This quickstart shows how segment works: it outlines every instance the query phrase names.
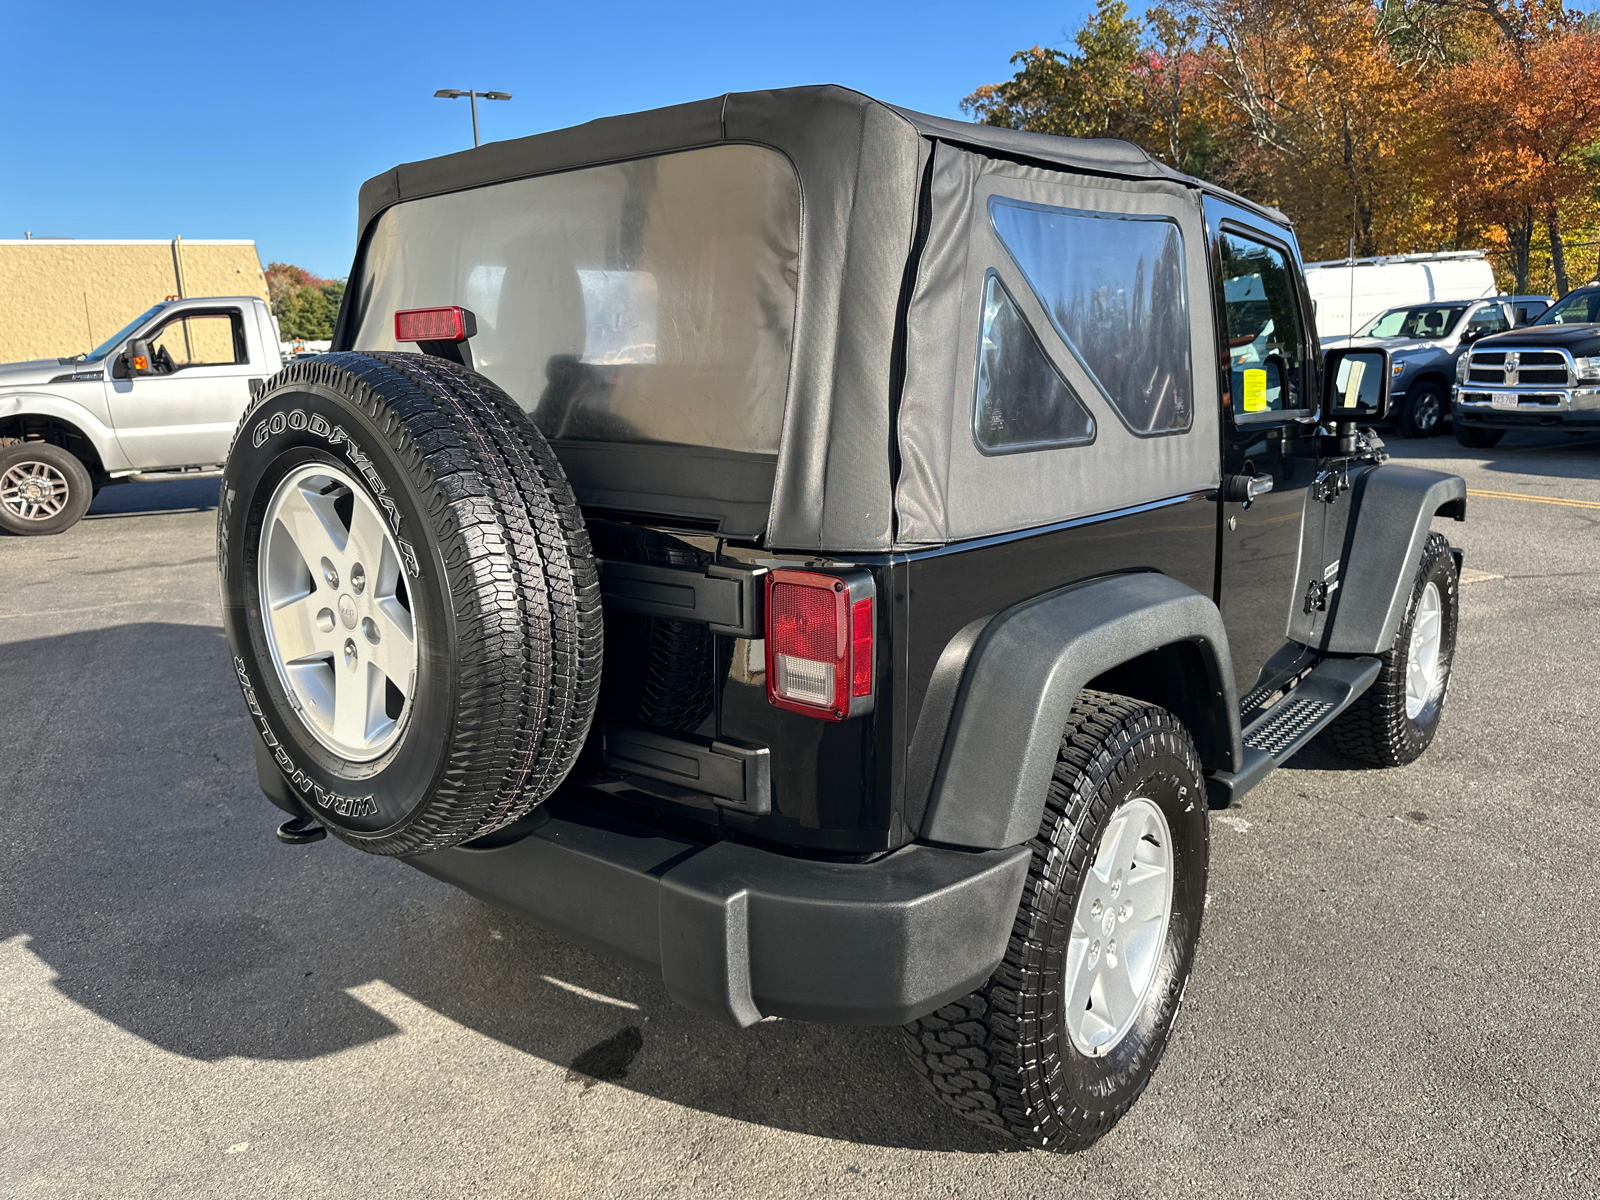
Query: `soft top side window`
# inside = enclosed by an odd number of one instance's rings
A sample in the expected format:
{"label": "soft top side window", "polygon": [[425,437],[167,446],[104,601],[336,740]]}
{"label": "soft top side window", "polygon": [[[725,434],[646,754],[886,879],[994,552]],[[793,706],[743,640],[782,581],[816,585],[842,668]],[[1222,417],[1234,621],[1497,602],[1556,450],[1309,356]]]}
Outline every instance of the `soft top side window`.
{"label": "soft top side window", "polygon": [[1141,437],[1187,431],[1193,419],[1193,384],[1190,357],[1190,328],[1181,231],[1169,217],[1092,212],[1032,204],[995,196],[988,201],[992,226],[1065,344],[1130,431]]}
{"label": "soft top side window", "polygon": [[986,275],[972,430],[981,453],[996,454],[1088,443],[1094,441],[1095,421],[1043,349],[1037,337],[996,273],[992,270]]}
{"label": "soft top side window", "polygon": [[1291,272],[1283,250],[1234,232],[1224,232],[1218,239],[1233,413],[1244,418],[1264,413],[1298,411],[1308,407],[1305,346]]}

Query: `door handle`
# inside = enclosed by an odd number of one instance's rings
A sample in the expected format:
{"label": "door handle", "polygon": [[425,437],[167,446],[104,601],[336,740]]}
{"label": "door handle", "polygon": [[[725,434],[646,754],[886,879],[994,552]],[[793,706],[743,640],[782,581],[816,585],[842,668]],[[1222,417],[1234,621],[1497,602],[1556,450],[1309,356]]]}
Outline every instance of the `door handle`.
{"label": "door handle", "polygon": [[1247,506],[1260,496],[1272,492],[1275,481],[1269,476],[1245,475],[1231,475],[1224,478],[1223,496],[1226,501],[1242,503]]}

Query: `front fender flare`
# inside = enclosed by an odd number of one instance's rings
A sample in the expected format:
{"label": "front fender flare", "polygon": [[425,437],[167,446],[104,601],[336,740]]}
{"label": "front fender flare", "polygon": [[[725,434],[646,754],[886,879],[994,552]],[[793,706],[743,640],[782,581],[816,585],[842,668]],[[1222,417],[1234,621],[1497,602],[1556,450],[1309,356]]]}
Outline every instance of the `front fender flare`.
{"label": "front fender flare", "polygon": [[1182,642],[1197,642],[1215,698],[1226,713],[1234,767],[1240,756],[1239,714],[1230,650],[1219,610],[1210,598],[1163,574],[1142,572],[1103,578],[1067,587],[1016,605],[991,619],[977,638],[963,676],[920,833],[927,840],[964,847],[998,849],[1023,843],[1038,831],[1061,738],[1072,705],[1089,681],[1150,651]]}
{"label": "front fender flare", "polygon": [[1422,550],[1435,516],[1444,515],[1465,520],[1466,484],[1462,477],[1389,462],[1366,472],[1356,483],[1342,554],[1345,564],[1341,585],[1332,600],[1322,647],[1325,653],[1345,655],[1380,655],[1391,647],[1409,601]]}

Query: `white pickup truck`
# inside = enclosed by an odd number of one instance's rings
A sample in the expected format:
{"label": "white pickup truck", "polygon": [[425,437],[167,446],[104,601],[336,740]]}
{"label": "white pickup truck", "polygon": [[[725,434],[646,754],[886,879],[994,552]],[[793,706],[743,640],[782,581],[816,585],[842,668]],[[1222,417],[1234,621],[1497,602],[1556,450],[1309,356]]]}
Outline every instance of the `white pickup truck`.
{"label": "white pickup truck", "polygon": [[0,531],[23,535],[59,533],[79,521],[100,487],[112,483],[219,474],[235,428],[250,397],[252,381],[266,379],[283,366],[273,319],[265,302],[258,297],[213,297],[169,301],[150,308],[96,349],[79,356],[0,365]]}

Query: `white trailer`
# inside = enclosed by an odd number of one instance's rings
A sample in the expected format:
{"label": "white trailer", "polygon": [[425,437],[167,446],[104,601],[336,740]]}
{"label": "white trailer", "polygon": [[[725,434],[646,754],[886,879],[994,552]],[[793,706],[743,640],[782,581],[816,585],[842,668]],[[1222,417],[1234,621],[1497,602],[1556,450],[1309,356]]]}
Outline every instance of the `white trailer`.
{"label": "white trailer", "polygon": [[1306,282],[1314,305],[1317,334],[1323,342],[1350,337],[1379,313],[1403,305],[1441,301],[1466,301],[1499,295],[1492,267],[1482,250],[1467,251],[1388,256],[1307,264],[1305,271]]}

